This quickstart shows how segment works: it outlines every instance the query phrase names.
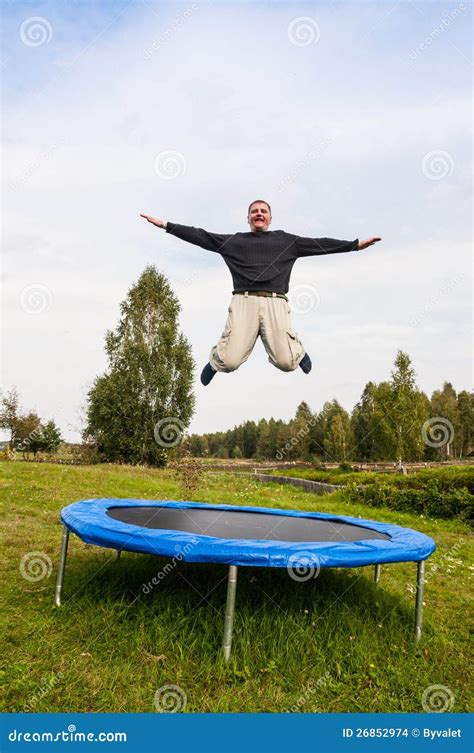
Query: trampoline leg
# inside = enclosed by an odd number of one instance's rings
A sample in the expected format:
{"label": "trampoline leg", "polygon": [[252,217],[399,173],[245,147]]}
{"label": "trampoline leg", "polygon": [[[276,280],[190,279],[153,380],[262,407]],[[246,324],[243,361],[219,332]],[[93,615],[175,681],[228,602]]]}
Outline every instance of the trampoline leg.
{"label": "trampoline leg", "polygon": [[425,579],[424,580],[425,570],[425,561],[419,561],[417,567],[416,599],[415,620],[415,639],[418,643],[421,637],[422,627],[423,598]]}
{"label": "trampoline leg", "polygon": [[237,582],[237,566],[231,565],[229,567],[227,595],[224,630],[223,645],[223,650],[225,661],[228,662],[230,658],[232,642],[233,627],[235,607],[236,590]]}
{"label": "trampoline leg", "polygon": [[116,559],[119,560],[121,556],[121,550],[116,550]]}
{"label": "trampoline leg", "polygon": [[67,527],[63,526],[62,540],[61,543],[60,559],[57,577],[55,593],[55,603],[59,608],[61,605],[61,599],[66,563],[68,545],[69,535],[69,531]]}
{"label": "trampoline leg", "polygon": [[374,568],[374,581],[376,585],[378,585],[380,580],[381,574],[381,565],[377,564]]}

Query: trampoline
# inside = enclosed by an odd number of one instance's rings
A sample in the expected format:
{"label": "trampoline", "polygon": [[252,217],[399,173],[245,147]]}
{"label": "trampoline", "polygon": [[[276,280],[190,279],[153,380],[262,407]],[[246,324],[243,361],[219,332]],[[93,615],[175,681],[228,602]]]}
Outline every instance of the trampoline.
{"label": "trampoline", "polygon": [[229,566],[224,628],[223,650],[226,661],[230,658],[234,617],[238,566],[249,566],[286,568],[295,580],[306,580],[322,568],[373,566],[376,585],[380,581],[381,565],[399,562],[417,562],[415,621],[415,635],[417,642],[421,636],[425,561],[435,550],[435,541],[420,532],[370,520],[302,511],[241,506],[204,504],[192,502],[158,501],[131,499],[90,499],[73,503],[61,511],[63,531],[55,597],[55,604],[60,607],[66,563],[69,534],[73,533],[86,543],[117,550],[117,557],[124,551],[152,554],[188,562],[220,563]]}

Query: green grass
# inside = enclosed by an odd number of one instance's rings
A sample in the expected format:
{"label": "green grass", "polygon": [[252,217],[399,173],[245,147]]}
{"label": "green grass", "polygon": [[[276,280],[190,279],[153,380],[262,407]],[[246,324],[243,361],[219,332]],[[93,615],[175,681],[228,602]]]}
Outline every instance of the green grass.
{"label": "green grass", "polygon": [[[209,474],[195,500],[303,509],[360,516],[415,528],[433,537],[439,549],[427,563],[424,634],[418,646],[413,639],[415,564],[397,564],[383,567],[380,588],[374,588],[371,568],[323,570],[316,579],[296,584],[283,569],[240,568],[232,661],[227,667],[220,656],[227,571],[225,566],[180,564],[148,595],[142,589],[166,563],[162,558],[126,553],[117,562],[112,551],[86,545],[71,535],[63,607],[59,610],[52,605],[61,531],[58,514],[63,506],[75,500],[97,497],[181,498],[178,488],[169,471],[113,466],[69,466],[0,462],[0,492],[3,503],[3,579],[5,603],[2,613],[7,638],[3,649],[4,710],[99,712],[154,712],[154,691],[165,685],[178,685],[187,696],[186,711],[280,712],[299,708],[303,711],[420,712],[423,690],[433,685],[445,685],[454,696],[453,711],[468,711],[468,681],[471,663],[468,627],[468,596],[473,571],[467,526],[459,520],[440,520],[344,502],[340,494],[319,497],[295,488],[258,482],[247,475]],[[18,569],[23,555],[33,551],[45,553],[53,563],[52,575],[36,582],[25,580]]]}

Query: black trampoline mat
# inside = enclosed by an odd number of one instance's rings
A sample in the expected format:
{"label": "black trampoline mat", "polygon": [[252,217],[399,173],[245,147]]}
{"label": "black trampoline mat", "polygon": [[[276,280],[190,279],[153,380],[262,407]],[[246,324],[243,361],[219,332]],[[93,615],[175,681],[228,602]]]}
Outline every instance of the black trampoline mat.
{"label": "black trampoline mat", "polygon": [[111,507],[106,511],[108,516],[123,523],[151,529],[164,529],[228,539],[244,539],[249,540],[262,539],[276,541],[301,542],[352,542],[371,539],[390,539],[390,536],[358,525],[333,520],[299,517],[233,510],[222,510],[199,508],[180,508],[141,506]]}

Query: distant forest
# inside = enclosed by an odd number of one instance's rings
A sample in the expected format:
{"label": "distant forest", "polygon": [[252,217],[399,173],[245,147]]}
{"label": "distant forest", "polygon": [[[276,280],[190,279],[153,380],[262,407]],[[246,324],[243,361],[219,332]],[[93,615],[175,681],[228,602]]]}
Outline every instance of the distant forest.
{"label": "distant forest", "polygon": [[271,418],[245,422],[227,431],[188,436],[187,446],[192,455],[199,457],[213,456],[220,458],[253,458],[261,460],[306,460],[315,462],[380,461],[404,462],[455,459],[466,457],[474,452],[474,395],[465,390],[457,393],[450,382],[445,382],[442,389],[434,391],[430,398],[417,387],[409,356],[399,350],[389,382],[367,382],[359,401],[350,414],[335,399],[325,403],[321,411],[314,413],[306,402],[301,402],[293,419],[288,422]]}

